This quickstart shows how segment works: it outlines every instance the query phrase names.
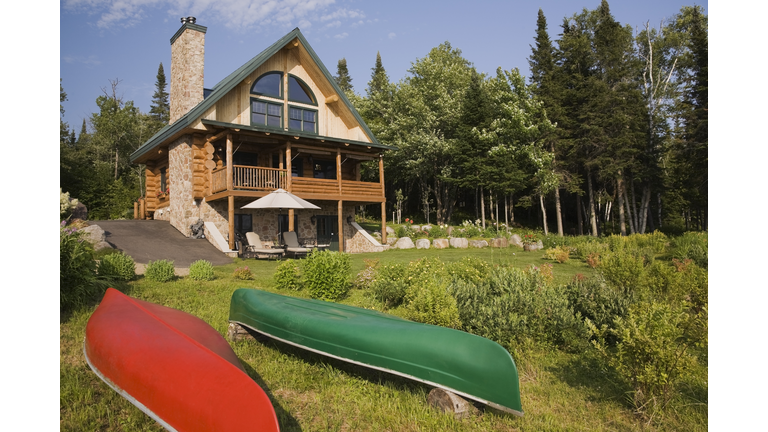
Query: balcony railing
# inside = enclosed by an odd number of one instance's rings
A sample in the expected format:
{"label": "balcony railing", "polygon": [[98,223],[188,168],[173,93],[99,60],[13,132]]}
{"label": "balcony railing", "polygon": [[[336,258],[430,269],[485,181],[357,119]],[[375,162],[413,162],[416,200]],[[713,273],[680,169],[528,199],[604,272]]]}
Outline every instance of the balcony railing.
{"label": "balcony railing", "polygon": [[[380,183],[345,180],[341,180],[341,189],[337,179],[320,179],[304,177],[291,177],[292,192],[298,194],[319,194],[331,196],[384,197]],[[238,190],[261,190],[270,191],[279,188],[287,189],[287,169],[281,169],[234,165],[233,170],[233,189]],[[227,171],[225,167],[212,171],[212,194],[227,190]]]}
{"label": "balcony railing", "polygon": [[[286,189],[286,174],[287,170],[271,168],[233,165],[233,188],[241,190],[274,190],[280,188]],[[212,186],[213,193],[227,190],[226,166],[217,170],[213,171]]]}

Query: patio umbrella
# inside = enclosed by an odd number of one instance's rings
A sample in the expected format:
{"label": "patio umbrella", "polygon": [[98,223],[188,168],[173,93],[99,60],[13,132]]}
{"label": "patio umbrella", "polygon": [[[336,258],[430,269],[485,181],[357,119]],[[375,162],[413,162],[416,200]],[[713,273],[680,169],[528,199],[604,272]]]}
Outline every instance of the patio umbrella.
{"label": "patio umbrella", "polygon": [[283,208],[290,209],[319,209],[319,207],[281,188],[271,192],[267,195],[241,207],[243,209],[259,209],[278,208],[280,213]]}

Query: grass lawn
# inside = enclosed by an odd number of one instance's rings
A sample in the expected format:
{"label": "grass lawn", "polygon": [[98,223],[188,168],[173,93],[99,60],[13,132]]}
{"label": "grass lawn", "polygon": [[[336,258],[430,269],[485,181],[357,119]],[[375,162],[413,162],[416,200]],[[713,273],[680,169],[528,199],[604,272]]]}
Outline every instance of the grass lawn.
{"label": "grass lawn", "polygon": [[[248,373],[267,393],[272,401],[283,431],[476,431],[560,431],[707,430],[707,393],[706,370],[700,371],[701,382],[691,381],[685,394],[676,400],[666,416],[647,422],[634,415],[625,402],[624,389],[618,386],[614,377],[596,363],[589,353],[569,353],[536,345],[514,356],[520,373],[522,402],[525,416],[521,418],[484,410],[467,419],[457,420],[434,409],[427,402],[428,386],[396,376],[331,359],[274,341],[260,342],[247,340],[231,344]],[[102,382],[86,365],[82,352],[85,326],[95,305],[62,318],[60,328],[60,430],[161,431],[161,427]],[[234,290],[241,287],[259,288],[276,292],[272,278],[277,262],[237,259],[234,264],[215,268],[217,279],[209,282],[196,282],[183,278],[167,283],[153,283],[141,277],[121,289],[130,296],[186,311],[203,319],[225,336],[228,324],[229,301]],[[504,250],[494,249],[398,250],[352,256],[353,274],[364,268],[364,259],[379,259],[381,264],[413,261],[425,256],[438,257],[447,262],[459,260],[465,256],[478,256],[493,264],[508,263],[522,267],[545,264],[541,252],[528,252],[512,247]],[[573,260],[563,264],[553,264],[556,283],[566,283],[578,272],[590,276],[592,270],[583,263]],[[361,290],[353,290],[343,303],[372,307],[376,302]],[[242,281],[232,278],[233,269],[247,265],[254,274],[254,280]],[[305,292],[282,292],[283,295],[308,296]]]}

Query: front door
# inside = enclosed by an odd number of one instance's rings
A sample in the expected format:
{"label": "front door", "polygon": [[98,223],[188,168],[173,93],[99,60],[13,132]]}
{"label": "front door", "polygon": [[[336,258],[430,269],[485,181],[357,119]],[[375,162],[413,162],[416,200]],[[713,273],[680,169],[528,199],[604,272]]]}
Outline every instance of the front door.
{"label": "front door", "polygon": [[333,239],[337,241],[338,227],[338,218],[335,216],[317,216],[317,245],[329,245]]}

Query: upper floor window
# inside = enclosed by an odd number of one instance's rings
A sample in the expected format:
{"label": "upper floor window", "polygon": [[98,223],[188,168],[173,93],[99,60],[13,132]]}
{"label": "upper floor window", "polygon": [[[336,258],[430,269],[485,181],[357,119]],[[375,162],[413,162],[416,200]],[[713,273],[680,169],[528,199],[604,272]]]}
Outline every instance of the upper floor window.
{"label": "upper floor window", "polygon": [[313,93],[305,83],[293,75],[289,75],[288,80],[288,97],[291,101],[309,104],[316,104]]}
{"label": "upper floor window", "polygon": [[251,93],[278,98],[282,98],[282,73],[278,72],[269,72],[259,77],[254,83],[251,89]]}
{"label": "upper floor window", "polygon": [[251,103],[252,105],[251,124],[255,125],[275,127],[279,128],[283,126],[282,121],[282,117],[283,105],[281,104],[252,99]]}
{"label": "upper floor window", "polygon": [[317,133],[316,123],[317,125],[317,111],[315,110],[306,109],[292,106],[289,106],[289,129],[291,130],[308,132],[313,133]]}

